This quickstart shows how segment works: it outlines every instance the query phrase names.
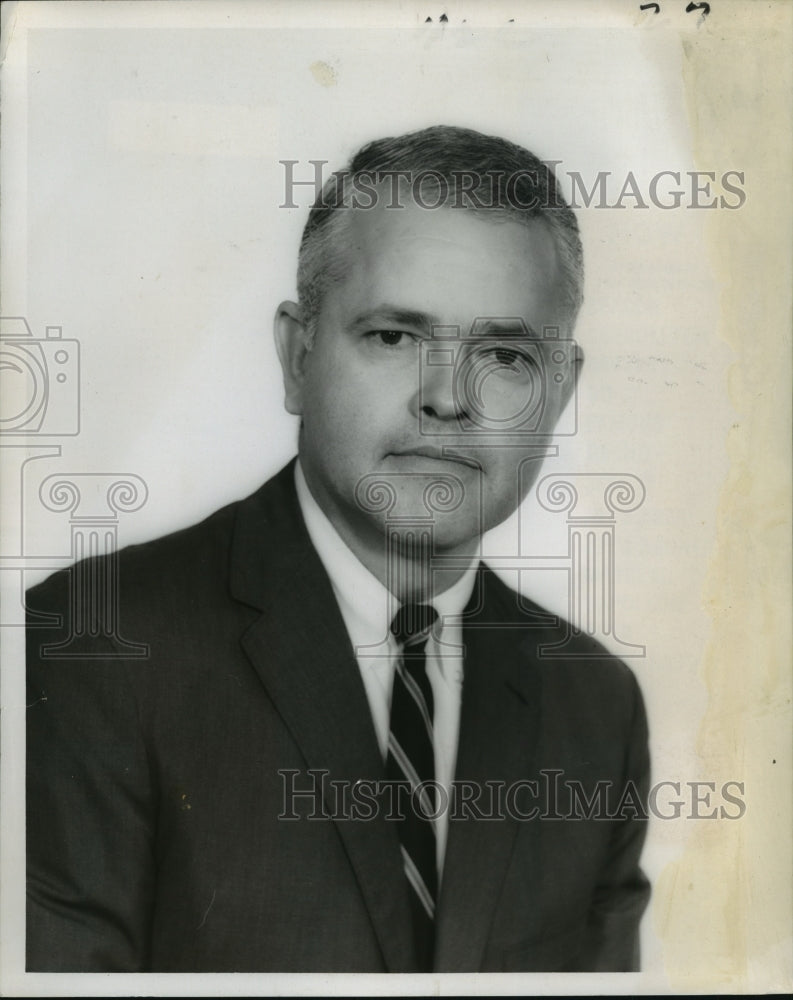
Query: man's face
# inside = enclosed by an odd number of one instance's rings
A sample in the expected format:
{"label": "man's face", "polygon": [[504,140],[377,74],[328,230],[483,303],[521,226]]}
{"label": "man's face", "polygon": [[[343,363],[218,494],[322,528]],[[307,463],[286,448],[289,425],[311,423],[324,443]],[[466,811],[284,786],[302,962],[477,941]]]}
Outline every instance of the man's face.
{"label": "man's face", "polygon": [[[285,363],[288,409],[303,416],[299,457],[313,495],[347,543],[381,545],[386,517],[427,518],[427,487],[446,482],[460,501],[453,510],[432,513],[435,544],[448,552],[471,551],[478,535],[509,517],[531,484],[531,477],[518,474],[522,459],[536,452],[537,435],[550,433],[574,386],[573,361],[565,365],[562,383],[541,372],[513,320],[520,317],[538,340],[545,326],[564,328],[560,271],[553,237],[541,220],[527,226],[508,219],[488,220],[464,210],[445,208],[433,212],[411,204],[402,209],[351,210],[345,241],[346,276],[325,293],[311,350],[305,350],[305,333],[292,322],[290,360]],[[544,379],[544,397],[531,433],[516,433],[509,419],[536,390],[538,376]],[[387,483],[397,495],[392,509],[376,509],[375,481]],[[444,351],[430,365],[428,350]],[[547,349],[546,345],[533,347],[534,357]]]}

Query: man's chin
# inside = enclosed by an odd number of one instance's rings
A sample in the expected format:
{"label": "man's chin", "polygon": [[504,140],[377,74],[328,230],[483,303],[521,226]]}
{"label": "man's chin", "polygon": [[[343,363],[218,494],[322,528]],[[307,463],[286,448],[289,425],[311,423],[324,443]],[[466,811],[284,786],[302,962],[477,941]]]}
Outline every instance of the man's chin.
{"label": "man's chin", "polygon": [[437,520],[442,516],[464,513],[480,506],[481,486],[481,470],[459,463],[411,456],[409,460],[398,458],[384,462],[380,469],[361,478],[356,489],[356,497],[360,510],[383,513],[387,520]]}
{"label": "man's chin", "polygon": [[481,505],[481,471],[449,463],[427,462],[394,463],[361,478],[356,489],[358,511],[404,555],[414,558],[426,558],[431,554],[474,553],[484,526]]}
{"label": "man's chin", "polygon": [[449,512],[435,512],[430,515],[423,509],[412,516],[407,510],[398,517],[379,521],[379,528],[390,537],[390,544],[395,546],[405,555],[429,557],[436,555],[450,555],[475,552],[482,532],[479,517],[473,511],[457,510]]}

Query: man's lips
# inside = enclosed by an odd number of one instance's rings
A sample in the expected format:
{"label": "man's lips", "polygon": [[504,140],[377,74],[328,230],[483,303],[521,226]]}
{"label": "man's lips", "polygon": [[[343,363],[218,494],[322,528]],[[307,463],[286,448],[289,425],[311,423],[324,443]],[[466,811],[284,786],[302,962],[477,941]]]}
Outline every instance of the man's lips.
{"label": "man's lips", "polygon": [[481,464],[473,458],[469,456],[456,452],[451,445],[445,448],[435,447],[428,445],[420,445],[393,451],[389,453],[392,457],[403,458],[417,457],[464,465],[481,472]]}

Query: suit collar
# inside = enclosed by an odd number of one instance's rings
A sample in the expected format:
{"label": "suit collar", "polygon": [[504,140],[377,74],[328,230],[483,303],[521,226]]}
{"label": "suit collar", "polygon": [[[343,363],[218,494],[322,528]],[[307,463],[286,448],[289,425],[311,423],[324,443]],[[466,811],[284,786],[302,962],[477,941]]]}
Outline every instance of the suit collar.
{"label": "suit collar", "polygon": [[273,584],[273,563],[280,568],[291,565],[293,569],[310,553],[310,543],[297,506],[293,482],[294,459],[274,477],[253,494],[238,504],[231,543],[230,562],[230,591],[233,598],[258,610],[264,610],[270,598]]}

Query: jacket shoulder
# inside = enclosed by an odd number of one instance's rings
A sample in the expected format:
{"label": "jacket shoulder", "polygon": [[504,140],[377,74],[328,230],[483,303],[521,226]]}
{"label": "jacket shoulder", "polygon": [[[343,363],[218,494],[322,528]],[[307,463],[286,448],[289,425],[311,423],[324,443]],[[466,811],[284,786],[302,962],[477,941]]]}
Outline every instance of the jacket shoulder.
{"label": "jacket shoulder", "polygon": [[227,551],[239,502],[234,502],[215,512],[200,522],[152,540],[127,546],[119,550],[87,558],[54,573],[27,591],[26,602],[28,609],[34,611],[46,611],[53,607],[62,605],[65,593],[75,575],[81,573],[88,578],[107,579],[109,573],[115,573],[120,584],[127,585],[133,582],[160,586],[165,581],[183,579],[222,560],[222,552]]}
{"label": "jacket shoulder", "polygon": [[533,669],[541,674],[545,683],[569,689],[571,698],[576,691],[587,697],[590,693],[598,704],[609,699],[626,700],[631,704],[641,697],[633,670],[617,655],[608,650],[598,638],[574,627],[564,616],[552,611],[514,590],[486,565],[483,570],[483,598],[481,602],[482,614],[503,622],[507,628],[514,631],[514,641],[523,653],[527,669]]}
{"label": "jacket shoulder", "polygon": [[126,611],[139,600],[150,604],[155,596],[174,589],[184,594],[194,593],[203,587],[227,589],[232,548],[238,521],[254,522],[261,541],[273,525],[282,515],[279,510],[288,502],[288,489],[292,468],[292,463],[249,496],[227,504],[196,523],[151,540],[127,546],[119,550],[88,558],[56,572],[27,591],[26,602],[28,610],[46,612],[54,608],[62,608],[72,580],[81,573],[86,578],[106,580],[111,573],[116,575]]}

